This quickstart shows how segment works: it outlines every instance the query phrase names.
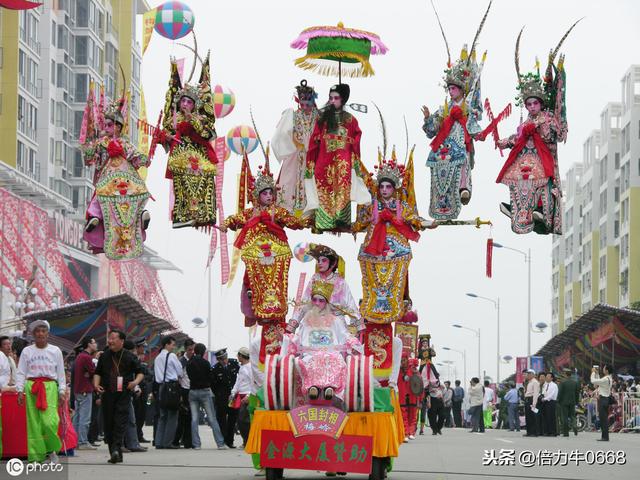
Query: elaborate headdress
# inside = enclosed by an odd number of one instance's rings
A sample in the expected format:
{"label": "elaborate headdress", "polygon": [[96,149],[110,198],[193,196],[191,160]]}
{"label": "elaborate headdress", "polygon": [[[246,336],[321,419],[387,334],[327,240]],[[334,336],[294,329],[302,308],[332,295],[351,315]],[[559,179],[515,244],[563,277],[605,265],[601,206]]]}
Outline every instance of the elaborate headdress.
{"label": "elaborate headdress", "polygon": [[270,170],[268,159],[266,160],[264,167],[260,165],[257,175],[252,179],[251,186],[252,195],[256,200],[261,192],[267,189],[272,189],[275,194],[276,186],[275,181],[273,175]]}
{"label": "elaborate headdress", "polygon": [[476,45],[480,34],[487,18],[493,0],[491,0],[487,8],[474,37],[469,51],[466,44],[462,48],[459,59],[454,63],[452,63],[449,45],[437,12],[432,1],[432,6],[434,10],[445,44],[447,52],[447,67],[444,72],[444,86],[455,85],[462,89],[465,98],[471,97],[472,102],[476,96],[479,97],[481,71],[486,57],[486,52],[483,54],[481,63],[478,64],[476,58]]}
{"label": "elaborate headdress", "polygon": [[114,122],[124,126],[125,122],[124,115],[125,104],[126,102],[124,96],[123,98],[109,102],[104,110],[104,118],[112,120]]}
{"label": "elaborate headdress", "polygon": [[[170,72],[169,87],[166,94],[165,103],[163,114],[163,127],[170,131],[174,129],[174,112],[179,111],[179,103],[182,97],[187,97],[195,102],[194,112],[203,116],[209,124],[206,126],[214,131],[215,114],[210,82],[210,57],[209,52],[203,61],[194,49],[194,65],[187,82],[183,84],[179,74],[177,62],[173,57],[170,61]],[[189,83],[195,71],[195,65],[199,60],[202,65],[200,77],[198,83],[193,85]]]}
{"label": "elaborate headdress", "polygon": [[520,60],[519,55],[520,43],[524,27],[520,31],[517,38],[515,50],[515,65],[518,82],[517,88],[518,92],[516,104],[520,106],[524,105],[527,99],[534,97],[540,99],[545,109],[552,109],[556,106],[558,97],[560,94],[561,103],[564,104],[564,82],[565,78],[564,65],[564,55],[560,55],[557,64],[555,64],[555,59],[563,43],[573,29],[580,22],[581,18],[573,24],[562,37],[555,49],[550,51],[546,70],[543,77],[540,73],[540,63],[536,57],[535,71],[522,74],[520,70]]}
{"label": "elaborate headdress", "polygon": [[401,186],[404,175],[405,167],[397,162],[395,147],[393,150],[391,159],[383,159],[380,150],[379,153],[379,164],[374,167],[376,170],[376,178],[378,185],[383,181],[389,181],[397,188]]}
{"label": "elaborate headdress", "polygon": [[344,278],[345,276],[345,264],[344,260],[336,251],[329,247],[321,244],[310,244],[309,255],[317,260],[323,256],[328,258],[334,261],[333,271],[337,271],[340,276]]}
{"label": "elaborate headdress", "polygon": [[307,81],[303,79],[300,84],[296,86],[296,97],[298,101],[315,102],[316,97],[318,96],[313,87],[307,85]]}
{"label": "elaborate headdress", "polygon": [[317,280],[312,283],[312,296],[319,295],[323,297],[328,301],[330,300],[334,289],[333,283]]}
{"label": "elaborate headdress", "polygon": [[121,125],[121,133],[126,135],[128,128],[128,94],[124,72],[120,64],[120,69],[123,83],[122,94],[120,98],[112,101],[107,104],[104,92],[104,86],[100,85],[100,97],[96,100],[96,88],[95,83],[91,80],[78,140],[81,145],[85,145],[99,136],[104,128],[104,122],[107,118]]}

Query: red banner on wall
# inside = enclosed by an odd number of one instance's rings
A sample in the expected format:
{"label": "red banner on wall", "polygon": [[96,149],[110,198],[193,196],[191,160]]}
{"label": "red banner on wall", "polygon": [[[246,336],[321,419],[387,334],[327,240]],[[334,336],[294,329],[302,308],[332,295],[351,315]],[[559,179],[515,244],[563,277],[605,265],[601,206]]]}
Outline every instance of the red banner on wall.
{"label": "red banner on wall", "polygon": [[260,463],[262,467],[271,468],[276,468],[342,472],[369,474],[371,469],[373,438],[366,436],[343,435],[336,439],[323,436],[301,436],[296,438],[290,431],[263,430],[261,440]]}
{"label": "red banner on wall", "polygon": [[528,357],[516,357],[516,384],[524,384],[524,376],[523,371],[528,368]]}

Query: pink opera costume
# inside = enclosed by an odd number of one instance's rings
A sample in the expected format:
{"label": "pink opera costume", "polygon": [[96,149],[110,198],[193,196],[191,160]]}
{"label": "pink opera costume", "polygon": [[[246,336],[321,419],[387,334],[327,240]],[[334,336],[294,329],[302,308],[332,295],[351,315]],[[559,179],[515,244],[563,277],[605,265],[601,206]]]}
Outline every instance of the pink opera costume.
{"label": "pink opera costume", "polygon": [[479,65],[477,64],[475,46],[491,6],[490,2],[472,44],[471,51],[467,51],[466,44],[463,48],[459,60],[452,64],[448,44],[445,37],[448,59],[444,82],[447,93],[450,97],[450,104],[447,100],[432,114],[426,106],[422,107],[424,119],[423,130],[431,140],[429,154],[426,164],[431,171],[429,215],[436,220],[453,220],[458,218],[462,205],[466,205],[471,201],[472,187],[471,171],[474,167],[475,155],[473,143],[474,137],[481,132],[478,122],[482,117],[482,107],[480,89],[480,80],[486,54]]}
{"label": "pink opera costume", "polygon": [[307,85],[307,80],[302,80],[296,88],[295,102],[299,105],[297,109],[290,108],[284,111],[271,142],[271,146],[277,159],[281,163],[281,167],[277,183],[279,190],[278,204],[293,214],[301,215],[307,204],[305,189],[305,175],[307,152],[311,135],[318,117],[318,110],[315,102],[317,94],[312,87]]}
{"label": "pink opera costume", "polygon": [[346,323],[355,326],[356,330],[364,330],[364,323],[357,305],[349,287],[345,280],[345,263],[342,257],[338,255],[336,251],[327,246],[318,244],[312,244],[309,251],[309,255],[315,258],[317,262],[316,271],[307,285],[301,299],[301,304],[295,311],[293,317],[289,322],[287,328],[287,332],[294,332],[298,325],[300,320],[312,305],[312,288],[315,282],[322,281],[333,285],[332,293],[329,302],[332,306],[335,314],[342,317]]}
{"label": "pink opera costume", "polygon": [[96,106],[92,88],[84,114],[80,140],[85,165],[95,167],[94,180],[94,193],[86,213],[87,223],[85,227],[84,238],[88,243],[93,253],[104,253],[106,257],[112,260],[126,260],[139,257],[143,252],[146,231],[150,218],[149,213],[144,209],[150,194],[137,169],[149,166],[148,157],[139,151],[125,136],[127,129],[127,102],[125,96],[105,106],[103,96],[100,103]]}
{"label": "pink opera costume", "polygon": [[343,317],[335,314],[330,301],[334,287],[333,283],[317,280],[312,283],[311,290],[312,307],[306,311],[295,334],[285,336],[283,340],[282,349],[283,354],[294,355],[298,356],[297,369],[300,375],[302,392],[308,396],[311,401],[319,398],[322,393],[323,400],[332,400],[334,396],[342,398],[346,386],[347,376],[347,365],[345,359],[348,354],[357,353],[362,353],[362,345],[349,331]]}
{"label": "pink opera costume", "polygon": [[575,24],[565,34],[554,51],[550,52],[545,76],[541,78],[538,62],[536,71],[521,75],[519,65],[519,48],[522,30],[518,36],[515,55],[519,94],[518,104],[525,107],[528,112],[527,120],[519,126],[516,134],[498,142],[499,148],[511,148],[510,153],[496,181],[509,187],[510,197],[510,204],[501,203],[500,208],[501,212],[510,217],[512,230],[519,234],[534,232],[540,234],[562,234],[562,223],[561,218],[562,204],[557,152],[557,144],[566,140],[568,129],[566,115],[565,89],[566,75],[564,68],[564,55],[560,56],[556,65],[555,59],[562,44]]}

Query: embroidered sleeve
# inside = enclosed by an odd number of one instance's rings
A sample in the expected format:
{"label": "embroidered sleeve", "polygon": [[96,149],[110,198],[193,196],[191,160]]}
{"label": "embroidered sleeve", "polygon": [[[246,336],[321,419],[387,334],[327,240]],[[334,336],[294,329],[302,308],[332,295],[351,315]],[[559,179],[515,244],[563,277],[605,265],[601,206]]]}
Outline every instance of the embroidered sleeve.
{"label": "embroidered sleeve", "polygon": [[289,213],[289,211],[281,207],[277,207],[275,215],[275,218],[278,223],[288,228],[295,230],[303,229],[311,226],[311,221],[310,217],[298,217]]}
{"label": "embroidered sleeve", "polygon": [[516,142],[517,138],[518,137],[514,134],[504,139],[500,139],[498,142],[498,146],[502,149],[513,148]]}
{"label": "embroidered sleeve", "polygon": [[436,112],[430,115],[425,121],[423,125],[423,130],[426,134],[428,138],[434,138],[437,134],[439,130],[443,120],[443,112],[441,107]]}
{"label": "embroidered sleeve", "polygon": [[372,211],[373,205],[358,205],[357,210],[357,214],[356,221],[352,225],[351,229],[353,233],[357,233],[365,231],[372,223]]}
{"label": "embroidered sleeve", "polygon": [[236,214],[227,217],[223,223],[223,226],[229,229],[234,231],[240,229],[245,225],[246,221],[246,212],[248,211],[243,211],[243,212]]}
{"label": "embroidered sleeve", "polygon": [[321,134],[322,132],[318,121],[316,121],[312,134],[310,138],[307,154],[306,163],[305,178],[313,178],[314,174],[316,161],[320,150]]}

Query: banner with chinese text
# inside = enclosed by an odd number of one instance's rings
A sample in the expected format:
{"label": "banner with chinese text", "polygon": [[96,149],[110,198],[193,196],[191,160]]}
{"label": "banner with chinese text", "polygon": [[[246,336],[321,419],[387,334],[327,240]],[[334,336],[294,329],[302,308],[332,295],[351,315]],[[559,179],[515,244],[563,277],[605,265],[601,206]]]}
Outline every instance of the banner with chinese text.
{"label": "banner with chinese text", "polygon": [[373,438],[366,436],[343,435],[337,439],[316,435],[295,437],[290,431],[262,430],[261,442],[260,465],[264,468],[276,468],[327,471],[334,471],[365,474],[371,473]]}

